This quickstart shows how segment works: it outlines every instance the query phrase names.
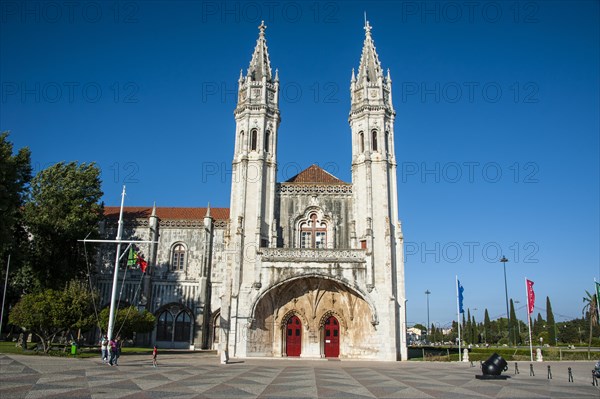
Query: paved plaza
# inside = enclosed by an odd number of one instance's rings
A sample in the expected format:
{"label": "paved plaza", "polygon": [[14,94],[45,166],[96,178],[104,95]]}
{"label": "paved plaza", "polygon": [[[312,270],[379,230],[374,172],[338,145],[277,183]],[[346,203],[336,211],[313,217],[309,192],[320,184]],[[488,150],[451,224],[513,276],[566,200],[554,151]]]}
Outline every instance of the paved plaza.
{"label": "paved plaza", "polygon": [[[19,398],[214,398],[225,399],[248,398],[495,398],[577,398],[600,399],[600,389],[592,385],[591,371],[594,362],[553,362],[533,363],[535,376],[530,376],[529,362],[519,362],[520,374],[514,374],[514,362],[510,363],[506,380],[479,380],[474,377],[481,371],[467,363],[337,361],[294,359],[255,359],[233,360],[231,364],[221,365],[214,354],[181,354],[161,353],[158,368],[152,367],[151,356],[130,355],[121,357],[119,366],[103,365],[100,359],[78,359],[0,354],[0,399]],[[553,379],[547,379],[547,365],[551,365]],[[568,367],[572,368],[573,382],[568,381]]]}

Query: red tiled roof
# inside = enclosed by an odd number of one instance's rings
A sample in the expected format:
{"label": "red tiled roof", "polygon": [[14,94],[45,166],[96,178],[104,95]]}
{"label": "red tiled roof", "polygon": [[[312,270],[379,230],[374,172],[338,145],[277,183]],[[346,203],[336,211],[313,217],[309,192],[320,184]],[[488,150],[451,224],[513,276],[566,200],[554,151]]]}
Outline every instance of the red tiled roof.
{"label": "red tiled roof", "polygon": [[314,164],[309,167],[303,171],[286,181],[286,183],[308,183],[331,184],[349,184],[337,178],[317,165]]}
{"label": "red tiled roof", "polygon": [[[165,207],[156,207],[156,213],[159,218],[163,220],[199,220],[205,217],[207,208],[187,208]],[[152,213],[152,207],[124,207],[124,219],[148,218]],[[211,217],[217,220],[229,220],[229,208],[212,208],[211,206],[210,211]],[[119,217],[120,207],[110,206],[105,206],[104,211],[105,217],[115,219]]]}

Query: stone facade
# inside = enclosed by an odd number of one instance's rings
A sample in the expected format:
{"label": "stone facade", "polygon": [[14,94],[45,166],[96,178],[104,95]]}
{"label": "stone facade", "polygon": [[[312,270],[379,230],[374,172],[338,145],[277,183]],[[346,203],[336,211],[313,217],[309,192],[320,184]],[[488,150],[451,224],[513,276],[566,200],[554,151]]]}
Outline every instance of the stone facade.
{"label": "stone facade", "polygon": [[[394,134],[394,117],[389,70],[384,76],[372,38],[370,25],[366,22],[364,43],[358,74],[352,73],[349,123],[352,143],[352,183],[345,183],[314,165],[285,182],[276,183],[278,133],[280,120],[278,71],[272,72],[263,23],[259,28],[259,36],[247,73],[240,75],[237,106],[234,112],[236,124],[230,208],[125,208],[126,234],[128,238],[157,240],[158,244],[138,248],[151,261],[147,274],[132,270],[124,279],[122,301],[139,305],[154,313],[158,319],[156,329],[146,341],[166,347],[216,348],[225,362],[228,357],[268,356],[332,357],[383,360],[403,360],[407,359],[404,278],[401,225],[398,218]],[[99,264],[98,284],[107,304],[111,279],[110,252],[105,252]],[[119,208],[106,207],[105,236],[114,236]]]}

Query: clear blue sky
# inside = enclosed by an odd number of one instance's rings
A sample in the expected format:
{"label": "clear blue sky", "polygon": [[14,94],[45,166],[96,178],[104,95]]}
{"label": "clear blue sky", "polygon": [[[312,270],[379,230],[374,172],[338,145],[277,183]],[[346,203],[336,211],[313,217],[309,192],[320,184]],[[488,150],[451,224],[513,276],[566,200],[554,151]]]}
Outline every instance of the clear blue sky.
{"label": "clear blue sky", "polygon": [[30,146],[36,171],[58,161],[96,162],[102,169],[106,205],[118,205],[122,183],[128,184],[127,205],[192,206],[229,206],[230,166],[233,153],[235,93],[240,69],[246,70],[256,41],[260,22],[264,18],[272,66],[279,69],[282,88],[278,156],[281,181],[316,162],[345,181],[350,181],[349,85],[352,68],[358,67],[364,35],[362,14],[366,10],[382,65],[391,70],[396,117],[395,138],[398,167],[399,210],[403,224],[407,250],[406,277],[409,323],[426,322],[426,289],[430,289],[430,321],[444,326],[456,317],[455,274],[465,286],[465,308],[478,308],[474,316],[481,321],[485,307],[493,318],[506,313],[502,268],[497,259],[506,254],[509,296],[525,304],[525,276],[535,281],[538,310],[545,308],[545,296],[550,296],[557,320],[581,316],[583,290],[593,290],[593,278],[600,279],[599,222],[599,7],[597,1],[467,2],[293,2],[141,1],[31,2],[5,1],[0,4],[0,130],[9,130],[16,148]]}

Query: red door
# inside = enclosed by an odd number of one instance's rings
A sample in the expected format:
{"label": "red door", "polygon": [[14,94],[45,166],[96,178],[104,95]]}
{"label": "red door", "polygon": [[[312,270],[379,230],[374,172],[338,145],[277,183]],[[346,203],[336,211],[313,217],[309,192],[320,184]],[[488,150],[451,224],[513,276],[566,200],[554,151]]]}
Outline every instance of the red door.
{"label": "red door", "polygon": [[326,320],[324,328],[324,351],[325,357],[339,357],[339,323],[335,317],[331,316]]}
{"label": "red door", "polygon": [[300,319],[296,316],[292,316],[292,317],[288,319],[286,331],[286,352],[287,356],[300,356],[301,352],[301,334],[302,327]]}

